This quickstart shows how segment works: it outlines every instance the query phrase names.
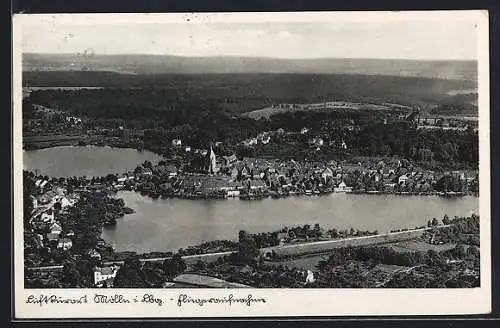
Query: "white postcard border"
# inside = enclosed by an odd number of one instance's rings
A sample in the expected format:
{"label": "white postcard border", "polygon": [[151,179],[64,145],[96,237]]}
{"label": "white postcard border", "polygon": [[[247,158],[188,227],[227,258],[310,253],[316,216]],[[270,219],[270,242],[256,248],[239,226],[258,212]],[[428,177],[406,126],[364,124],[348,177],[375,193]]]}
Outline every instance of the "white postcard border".
{"label": "white postcard border", "polygon": [[[490,171],[489,106],[489,64],[488,11],[460,11],[450,12],[438,11],[434,12],[397,12],[273,13],[162,14],[115,14],[15,15],[13,19],[13,72],[14,104],[13,116],[14,230],[15,315],[16,319],[51,318],[103,318],[222,317],[307,316],[427,315],[448,315],[488,313],[491,309]],[[55,18],[66,22],[95,24],[97,19],[100,23],[145,23],[153,21],[165,21],[183,23],[189,18],[189,22],[223,22],[288,21],[327,21],[331,19],[339,19],[348,21],[402,19],[421,20],[476,19],[479,36],[478,53],[479,93],[480,185],[481,288],[469,289],[224,289],[154,289],[150,290],[136,289],[24,289],[22,202],[22,124],[21,119],[22,85],[21,56],[22,46],[21,33],[22,25],[38,20],[51,20]],[[250,293],[254,299],[264,298],[266,303],[256,302],[249,305],[239,303],[227,304],[185,304],[178,306],[177,301],[180,294],[186,294],[193,298],[227,297],[231,294],[236,298],[247,298]],[[163,305],[132,302],[128,304],[97,304],[93,302],[95,294],[115,295],[120,294],[129,299],[142,299],[143,294],[151,294],[163,299]],[[86,295],[88,304],[61,304],[35,305],[26,303],[29,295],[56,295],[62,298],[78,298]]]}

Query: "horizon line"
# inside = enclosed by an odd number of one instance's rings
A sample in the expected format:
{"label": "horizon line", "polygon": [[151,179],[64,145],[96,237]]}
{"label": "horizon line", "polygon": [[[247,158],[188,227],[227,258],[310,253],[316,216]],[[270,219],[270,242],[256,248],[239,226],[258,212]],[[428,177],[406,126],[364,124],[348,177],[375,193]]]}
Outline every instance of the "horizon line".
{"label": "horizon line", "polygon": [[[160,57],[164,56],[186,58],[240,58],[263,59],[290,60],[368,60],[383,60],[406,61],[443,61],[472,62],[476,62],[480,61],[476,58],[465,59],[451,58],[398,58],[390,57],[392,58],[368,57],[304,57],[300,58],[280,57],[255,56],[235,55],[221,55],[195,56],[171,54],[140,53],[113,53],[109,54],[101,53],[94,53],[90,56],[151,56]],[[28,55],[50,55],[54,56],[61,55],[63,56],[68,55],[74,56],[83,55],[82,53],[77,53],[63,52],[59,53],[45,52],[23,52],[21,56]]]}

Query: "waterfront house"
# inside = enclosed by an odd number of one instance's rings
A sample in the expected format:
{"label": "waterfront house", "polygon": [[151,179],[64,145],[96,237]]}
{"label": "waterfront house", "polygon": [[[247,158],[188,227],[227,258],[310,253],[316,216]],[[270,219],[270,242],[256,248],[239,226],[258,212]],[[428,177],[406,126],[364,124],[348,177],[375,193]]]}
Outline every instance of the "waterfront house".
{"label": "waterfront house", "polygon": [[64,251],[71,249],[71,248],[73,244],[71,240],[72,239],[67,238],[63,238],[58,241],[57,249],[61,249]]}
{"label": "waterfront house", "polygon": [[94,277],[94,284],[96,287],[100,287],[104,286],[105,283],[107,287],[112,287],[112,285],[114,278],[115,278],[119,268],[116,266],[112,266],[108,267],[96,267],[93,269]]}
{"label": "waterfront house", "polygon": [[236,189],[237,190],[232,189],[231,190],[227,190],[227,196],[230,197],[239,197],[240,195],[240,190]]}
{"label": "waterfront house", "polygon": [[260,180],[249,180],[248,183],[249,189],[252,191],[263,191],[268,188],[264,181]]}
{"label": "waterfront house", "polygon": [[341,181],[338,185],[338,186],[334,188],[334,192],[346,192],[351,190],[351,188],[349,187],[347,187],[346,183],[343,181]]}
{"label": "waterfront house", "polygon": [[396,183],[385,183],[384,186],[384,191],[389,192],[393,192],[396,185]]}

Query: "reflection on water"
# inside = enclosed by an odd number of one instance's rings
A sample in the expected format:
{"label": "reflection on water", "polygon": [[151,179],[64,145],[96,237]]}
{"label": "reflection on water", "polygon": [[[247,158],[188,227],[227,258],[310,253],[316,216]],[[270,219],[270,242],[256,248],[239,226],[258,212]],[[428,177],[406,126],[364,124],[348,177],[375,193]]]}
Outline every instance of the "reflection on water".
{"label": "reflection on water", "polygon": [[104,228],[103,239],[114,245],[117,251],[130,250],[140,252],[176,250],[180,248],[210,240],[223,239],[237,240],[238,230],[246,230],[250,232],[264,232],[276,230],[288,226],[320,223],[321,227],[343,229],[351,227],[364,230],[378,230],[382,232],[391,230],[424,225],[435,216],[440,221],[445,214],[451,217],[469,215],[473,213],[478,214],[479,202],[477,197],[445,198],[434,196],[357,195],[340,193],[316,197],[303,196],[278,199],[266,199],[255,201],[241,201],[236,199],[220,200],[151,199],[134,192],[122,191],[116,196],[123,198],[128,206],[137,211],[120,219],[115,227]]}

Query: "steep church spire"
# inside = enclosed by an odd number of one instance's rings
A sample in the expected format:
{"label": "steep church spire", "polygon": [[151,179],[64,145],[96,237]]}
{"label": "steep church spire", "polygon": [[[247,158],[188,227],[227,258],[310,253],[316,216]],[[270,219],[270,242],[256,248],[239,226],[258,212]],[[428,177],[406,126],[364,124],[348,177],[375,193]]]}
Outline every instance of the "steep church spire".
{"label": "steep church spire", "polygon": [[212,145],[210,145],[209,160],[208,174],[214,174],[218,172],[218,171],[215,152],[213,150]]}

